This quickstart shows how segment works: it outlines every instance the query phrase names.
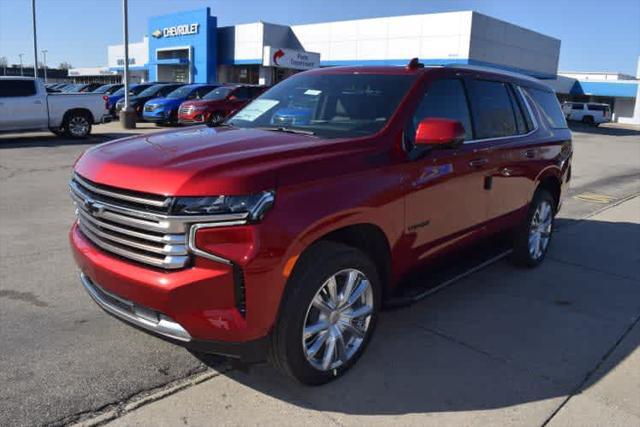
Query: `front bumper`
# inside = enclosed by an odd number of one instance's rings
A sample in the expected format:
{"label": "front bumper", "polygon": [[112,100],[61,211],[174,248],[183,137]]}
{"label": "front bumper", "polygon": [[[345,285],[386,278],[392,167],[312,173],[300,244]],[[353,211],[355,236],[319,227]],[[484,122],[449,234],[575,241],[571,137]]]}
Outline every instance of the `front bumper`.
{"label": "front bumper", "polygon": [[142,116],[143,120],[150,122],[159,123],[166,122],[170,120],[170,111],[164,110],[156,110],[152,111],[143,111]]}
{"label": "front bumper", "polygon": [[239,359],[245,362],[250,363],[263,361],[267,353],[268,337],[244,342],[228,342],[194,339],[182,325],[165,315],[147,307],[142,306],[113,294],[105,290],[93,281],[84,273],[80,273],[80,280],[88,294],[105,311],[118,319],[146,332],[149,332],[165,340],[192,350],[205,353],[217,354]]}

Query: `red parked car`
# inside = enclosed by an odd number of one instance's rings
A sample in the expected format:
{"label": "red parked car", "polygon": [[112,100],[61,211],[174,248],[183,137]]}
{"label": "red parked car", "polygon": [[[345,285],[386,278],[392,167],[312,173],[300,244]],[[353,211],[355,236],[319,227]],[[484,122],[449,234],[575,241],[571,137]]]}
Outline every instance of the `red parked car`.
{"label": "red parked car", "polygon": [[230,114],[238,110],[265,91],[268,87],[264,86],[240,85],[231,85],[227,86],[222,86],[210,92],[200,100],[196,100],[186,101],[181,104],[178,112],[178,116],[180,124],[200,124],[205,123],[214,124],[221,121]]}
{"label": "red parked car", "polygon": [[571,179],[572,139],[554,92],[539,81],[519,75],[469,67],[423,68],[413,60],[408,67],[354,67],[317,69],[295,75],[273,87],[219,126],[168,131],[110,142],[88,149],[75,165],[70,187],[77,206],[77,220],[70,231],[70,240],[84,287],[101,307],[118,318],[196,352],[217,353],[253,362],[268,357],[282,372],[308,384],[321,384],[347,371],[363,353],[374,331],[382,299],[389,297],[407,275],[428,260],[500,231],[513,231],[513,261],[532,268],[543,262],[552,236],[554,219]]}

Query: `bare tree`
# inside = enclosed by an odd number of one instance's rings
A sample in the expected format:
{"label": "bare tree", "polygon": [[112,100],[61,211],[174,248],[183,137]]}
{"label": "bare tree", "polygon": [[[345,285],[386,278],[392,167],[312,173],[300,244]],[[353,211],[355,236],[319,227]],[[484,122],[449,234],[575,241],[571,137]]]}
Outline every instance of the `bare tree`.
{"label": "bare tree", "polygon": [[72,65],[69,63],[65,61],[65,62],[60,63],[58,67],[59,69],[68,70],[72,68]]}

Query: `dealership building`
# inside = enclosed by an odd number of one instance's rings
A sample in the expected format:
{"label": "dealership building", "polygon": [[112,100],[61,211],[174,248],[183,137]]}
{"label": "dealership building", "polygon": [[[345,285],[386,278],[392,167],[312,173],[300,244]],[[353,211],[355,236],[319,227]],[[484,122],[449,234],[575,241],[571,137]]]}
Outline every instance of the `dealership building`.
{"label": "dealership building", "polygon": [[[462,64],[488,66],[523,73],[546,81],[554,87],[561,99],[606,102],[612,105],[615,120],[640,124],[640,107],[638,103],[638,78],[614,73],[557,73],[561,43],[558,39],[472,11],[451,12],[295,25],[260,22],[219,27],[209,7],[198,10],[153,17],[148,20],[147,35],[140,41],[129,45],[129,67],[133,81],[232,82],[271,85],[299,71],[318,67],[348,65],[406,65],[410,58],[417,57],[426,65]],[[115,75],[123,73],[124,65],[124,45],[108,46],[108,71]]]}

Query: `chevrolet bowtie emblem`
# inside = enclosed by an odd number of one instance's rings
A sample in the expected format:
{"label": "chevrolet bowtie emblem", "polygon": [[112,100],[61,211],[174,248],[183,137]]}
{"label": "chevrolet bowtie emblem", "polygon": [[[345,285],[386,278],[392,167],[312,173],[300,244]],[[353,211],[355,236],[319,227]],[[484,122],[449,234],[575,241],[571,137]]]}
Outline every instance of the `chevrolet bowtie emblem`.
{"label": "chevrolet bowtie emblem", "polygon": [[104,212],[105,208],[106,207],[102,204],[90,199],[84,201],[84,206],[91,214],[95,216],[99,216]]}
{"label": "chevrolet bowtie emblem", "polygon": [[162,37],[163,33],[160,29],[158,29],[154,31],[150,34],[155,38],[159,38]]}

